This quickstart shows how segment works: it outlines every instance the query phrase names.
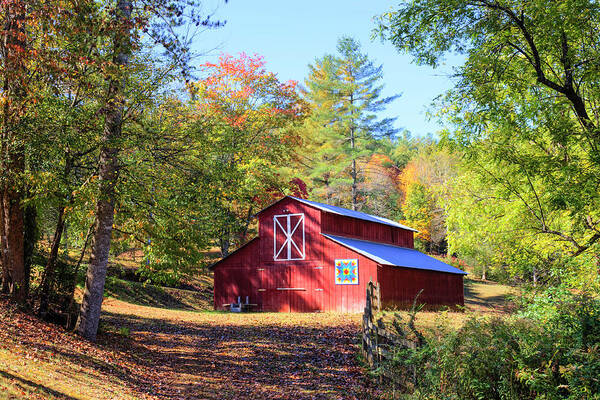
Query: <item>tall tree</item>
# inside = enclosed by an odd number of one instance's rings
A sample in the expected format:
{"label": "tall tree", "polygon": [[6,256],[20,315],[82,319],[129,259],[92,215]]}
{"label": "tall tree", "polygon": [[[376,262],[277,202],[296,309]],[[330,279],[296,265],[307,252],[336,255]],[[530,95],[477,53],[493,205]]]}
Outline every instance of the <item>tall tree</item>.
{"label": "tall tree", "polygon": [[129,65],[132,55],[141,56],[140,50],[145,46],[143,32],[155,43],[164,47],[168,60],[179,68],[185,77],[189,77],[190,59],[189,43],[179,33],[179,28],[187,24],[210,28],[222,26],[222,22],[210,20],[210,16],[203,16],[198,12],[199,1],[178,0],[167,3],[160,1],[117,0],[116,5],[108,7],[112,20],[109,31],[111,32],[109,53],[112,58],[105,80],[107,88],[104,109],[104,129],[100,145],[100,155],[98,171],[98,196],[95,213],[96,217],[90,263],[87,273],[84,295],[76,328],[83,337],[93,341],[96,337],[99,321],[115,214],[116,188],[119,177],[120,162],[119,155],[123,141],[123,119],[127,94],[124,89],[125,83],[133,72]]}
{"label": "tall tree", "polygon": [[[2,110],[0,116],[0,240],[2,251],[3,279],[3,291],[11,291],[18,302],[24,302],[28,294],[29,278],[27,267],[32,246],[24,242],[31,237],[35,212],[24,213],[28,189],[24,183],[28,181],[29,171],[28,148],[38,137],[37,132],[32,132],[37,114],[36,106],[45,94],[46,83],[56,76],[61,59],[69,57],[69,49],[57,50],[56,44],[65,36],[61,29],[65,20],[63,14],[68,5],[61,1],[21,1],[11,0],[0,3],[0,22],[2,26],[0,33],[0,69]],[[27,215],[28,223],[24,222]]]}
{"label": "tall tree", "polygon": [[116,70],[114,76],[109,77],[108,84],[104,131],[101,139],[100,156],[98,172],[99,190],[99,196],[96,206],[96,217],[90,262],[86,278],[85,289],[79,318],[77,322],[76,328],[80,335],[92,341],[96,338],[104,290],[114,216],[115,194],[115,188],[118,177],[119,161],[118,157],[119,147],[119,142],[122,132],[122,122],[124,106],[123,79],[123,71],[126,71],[132,51],[131,35],[133,2],[129,0],[118,0],[114,13],[114,35],[112,44],[113,62]]}
{"label": "tall tree", "polygon": [[212,195],[209,201],[213,206],[213,214],[219,223],[214,223],[220,231],[215,233],[223,256],[227,255],[231,245],[244,240],[254,213],[258,211],[257,207],[265,206],[271,202],[274,195],[290,189],[292,176],[285,171],[285,166],[293,162],[294,151],[300,143],[298,128],[306,116],[307,106],[298,94],[295,81],[281,82],[274,73],[265,69],[265,62],[261,56],[241,54],[237,56],[222,55],[216,63],[207,63],[202,66],[207,76],[192,86],[196,119],[212,126],[200,140],[206,147],[208,179],[209,186],[206,191]]}
{"label": "tall tree", "polygon": [[11,291],[19,302],[24,302],[27,297],[24,252],[24,233],[23,188],[21,180],[25,167],[25,144],[22,131],[19,126],[27,111],[27,85],[29,72],[27,64],[28,52],[25,29],[27,8],[25,2],[17,1],[2,2],[3,27],[0,44],[2,56],[2,88],[3,102],[0,153],[0,168],[2,175],[2,184],[0,190],[0,212],[3,276],[3,291]]}
{"label": "tall tree", "polygon": [[305,81],[304,95],[313,107],[313,113],[307,124],[307,128],[310,132],[309,138],[314,142],[311,148],[316,149],[316,154],[307,154],[311,178],[316,182],[318,195],[332,201],[334,192],[338,203],[346,203],[342,192],[349,186],[349,203],[354,210],[361,208],[360,183],[363,178],[363,172],[360,168],[360,162],[366,160],[373,152],[376,140],[383,137],[392,137],[398,132],[392,125],[394,118],[377,119],[377,113],[398,96],[381,98],[381,92],[384,87],[380,83],[383,77],[382,66],[375,66],[361,50],[359,43],[352,38],[342,37],[338,42],[337,55],[326,55],[309,66],[310,70],[309,76]]}

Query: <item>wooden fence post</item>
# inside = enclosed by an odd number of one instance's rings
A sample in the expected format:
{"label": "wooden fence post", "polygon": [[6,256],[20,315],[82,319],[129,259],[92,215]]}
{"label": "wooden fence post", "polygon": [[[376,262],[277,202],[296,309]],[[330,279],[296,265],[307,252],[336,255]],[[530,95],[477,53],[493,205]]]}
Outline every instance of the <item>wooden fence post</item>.
{"label": "wooden fence post", "polygon": [[[417,349],[417,343],[389,332],[380,317],[375,324],[375,313],[381,311],[381,305],[380,284],[369,281],[366,288],[366,302],[363,316],[362,331],[362,352],[371,369],[385,368],[385,360],[393,357],[394,352],[389,349],[395,345],[404,348]],[[379,376],[379,383],[383,383],[385,379],[393,384],[393,395],[395,395],[397,385],[405,389],[409,386],[408,381],[415,387],[417,379],[417,372],[415,366],[411,366],[399,375],[394,375],[394,373],[384,369]]]}
{"label": "wooden fence post", "polygon": [[377,305],[377,312],[381,312],[381,300],[380,291],[380,287],[379,283],[376,283],[374,288],[376,293]]}

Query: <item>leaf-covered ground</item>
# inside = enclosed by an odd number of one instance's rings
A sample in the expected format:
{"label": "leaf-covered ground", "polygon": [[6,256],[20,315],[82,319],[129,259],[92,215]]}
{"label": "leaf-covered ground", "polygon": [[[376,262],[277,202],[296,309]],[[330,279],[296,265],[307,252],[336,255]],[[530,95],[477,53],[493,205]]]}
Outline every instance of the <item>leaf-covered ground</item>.
{"label": "leaf-covered ground", "polygon": [[324,314],[280,314],[266,313],[238,314],[207,312],[187,312],[140,306],[108,298],[104,305],[103,332],[97,344],[90,344],[59,328],[39,321],[0,301],[0,399],[240,399],[251,398],[274,399],[368,399],[379,395],[367,381],[356,357],[360,315]]}

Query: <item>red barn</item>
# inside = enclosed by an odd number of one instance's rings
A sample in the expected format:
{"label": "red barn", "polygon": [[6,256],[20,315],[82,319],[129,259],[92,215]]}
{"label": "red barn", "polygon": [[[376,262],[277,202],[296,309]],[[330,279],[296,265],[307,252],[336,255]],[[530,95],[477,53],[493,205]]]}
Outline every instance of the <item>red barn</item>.
{"label": "red barn", "polygon": [[384,218],[325,204],[288,196],[258,213],[259,235],[233,253],[213,265],[214,277],[214,307],[222,310],[225,305],[236,301],[239,295],[244,301],[246,297],[262,311],[301,312],[334,311],[345,312],[361,312],[365,305],[366,284],[371,280],[380,284],[381,301],[384,306],[404,306],[411,303],[418,292],[424,289],[418,301],[432,305],[463,305],[463,280],[464,272],[415,250],[413,244],[414,229]]}

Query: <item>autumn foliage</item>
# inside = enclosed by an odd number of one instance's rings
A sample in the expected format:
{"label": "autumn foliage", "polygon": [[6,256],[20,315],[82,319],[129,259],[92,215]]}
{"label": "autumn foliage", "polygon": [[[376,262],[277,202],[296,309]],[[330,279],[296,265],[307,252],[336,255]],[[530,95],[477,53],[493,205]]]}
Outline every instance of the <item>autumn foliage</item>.
{"label": "autumn foliage", "polygon": [[301,145],[301,138],[297,129],[308,113],[308,108],[297,92],[297,83],[293,81],[281,82],[275,73],[268,71],[263,56],[242,53],[236,56],[222,54],[215,63],[206,63],[200,66],[204,78],[188,85],[192,99],[190,103],[192,118],[201,128],[204,133],[201,139],[206,152],[211,176],[208,182],[209,202],[215,205],[214,217],[219,230],[215,234],[223,254],[227,253],[230,244],[239,244],[246,239],[252,214],[287,192],[305,192],[286,167],[295,163],[294,149]]}
{"label": "autumn foliage", "polygon": [[208,76],[191,86],[192,93],[204,100],[198,105],[203,111],[222,115],[231,126],[241,129],[251,128],[256,124],[264,126],[268,124],[275,127],[284,120],[301,118],[306,113],[306,108],[296,92],[297,81],[280,82],[275,73],[266,71],[264,58],[258,55],[250,56],[243,53],[236,57],[224,53],[220,56],[217,63],[206,63],[200,66]]}

